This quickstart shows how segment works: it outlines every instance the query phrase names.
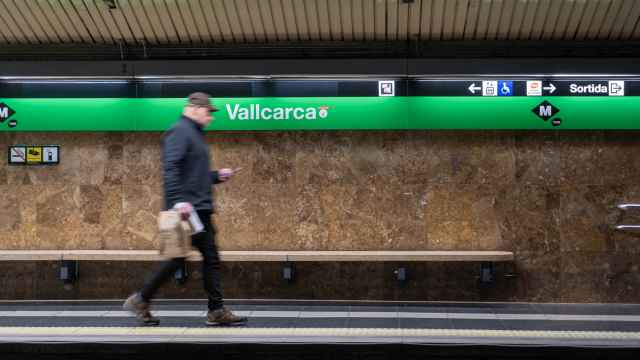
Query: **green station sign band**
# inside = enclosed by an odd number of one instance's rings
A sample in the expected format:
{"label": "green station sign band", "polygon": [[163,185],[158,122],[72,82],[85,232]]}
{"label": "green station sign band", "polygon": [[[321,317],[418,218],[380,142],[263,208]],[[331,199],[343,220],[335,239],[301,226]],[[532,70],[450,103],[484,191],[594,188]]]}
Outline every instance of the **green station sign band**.
{"label": "green station sign band", "polygon": [[[640,129],[640,96],[542,96],[498,96],[494,97],[472,96],[320,97],[283,97],[221,98],[213,100],[220,109],[215,115],[215,119],[208,131],[361,130],[460,129],[568,129]],[[164,131],[176,121],[185,103],[185,98],[0,98],[0,131]]]}

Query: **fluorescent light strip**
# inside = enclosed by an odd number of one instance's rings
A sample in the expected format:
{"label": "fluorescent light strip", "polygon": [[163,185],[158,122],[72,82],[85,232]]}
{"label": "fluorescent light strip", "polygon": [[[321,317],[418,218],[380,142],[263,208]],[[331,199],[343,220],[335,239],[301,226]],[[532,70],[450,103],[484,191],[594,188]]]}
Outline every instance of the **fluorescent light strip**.
{"label": "fluorescent light strip", "polygon": [[119,84],[124,85],[132,82],[129,80],[10,80],[6,81],[2,81],[2,83],[13,84]]}
{"label": "fluorescent light strip", "polygon": [[350,75],[346,76],[326,75],[271,75],[267,76],[134,76],[133,79],[140,80],[147,82],[155,81],[170,82],[198,82],[223,81],[267,80],[297,80],[302,81],[317,80],[330,81],[328,80],[351,81],[360,81],[367,80],[371,81],[386,80],[397,80],[405,78],[405,76],[399,75],[382,75],[378,76],[364,75]]}
{"label": "fluorescent light strip", "polygon": [[601,78],[640,79],[640,74],[465,74],[463,75],[411,75],[407,78],[420,81],[443,80],[450,80],[452,81],[457,80],[490,79],[502,78],[511,79],[526,79],[549,78],[570,78],[574,79],[587,78]]}
{"label": "fluorescent light strip", "polygon": [[316,81],[369,81],[373,82],[381,80],[402,80],[406,79],[418,81],[453,81],[460,80],[471,81],[485,79],[506,79],[521,80],[547,78],[555,78],[571,80],[592,79],[609,79],[640,80],[640,74],[468,74],[446,75],[350,75],[346,76],[326,75],[306,75],[233,76],[192,76],[146,75],[123,77],[103,77],[71,76],[67,77],[57,76],[0,76],[0,83],[49,83],[72,84],[124,84],[136,81],[155,83],[192,83],[225,82],[257,81],[262,80]]}
{"label": "fluorescent light strip", "polygon": [[80,80],[93,81],[99,81],[103,80],[107,81],[116,80],[124,81],[134,79],[130,76],[0,76],[0,80],[18,80],[22,81],[27,80],[49,80],[53,81],[58,80],[62,81],[71,80],[82,81]]}
{"label": "fluorescent light strip", "polygon": [[174,81],[197,82],[206,82],[212,80],[227,80],[231,81],[252,80],[266,80],[271,78],[271,76],[265,75],[250,75],[240,76],[226,75],[222,76],[200,75],[187,75],[183,76],[167,75],[137,75],[131,77],[136,80],[151,81]]}

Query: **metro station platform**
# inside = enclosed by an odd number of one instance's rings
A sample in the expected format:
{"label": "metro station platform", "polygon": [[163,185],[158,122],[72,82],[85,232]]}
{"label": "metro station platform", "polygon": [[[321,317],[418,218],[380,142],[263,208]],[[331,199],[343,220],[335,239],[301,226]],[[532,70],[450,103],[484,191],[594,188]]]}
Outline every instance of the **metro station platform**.
{"label": "metro station platform", "polygon": [[248,325],[239,327],[207,327],[204,323],[206,310],[205,302],[197,300],[159,300],[154,305],[155,315],[161,318],[160,327],[140,327],[135,319],[121,309],[121,301],[14,301],[0,302],[0,350],[3,359],[56,358],[147,358],[154,354],[187,356],[205,354],[238,358],[307,358],[318,359],[385,358],[389,357],[412,358],[427,356],[452,359],[511,358],[549,358],[570,354],[585,358],[636,358],[640,352],[640,305],[612,304],[468,303],[428,303],[234,300],[227,303],[232,310],[249,317]]}

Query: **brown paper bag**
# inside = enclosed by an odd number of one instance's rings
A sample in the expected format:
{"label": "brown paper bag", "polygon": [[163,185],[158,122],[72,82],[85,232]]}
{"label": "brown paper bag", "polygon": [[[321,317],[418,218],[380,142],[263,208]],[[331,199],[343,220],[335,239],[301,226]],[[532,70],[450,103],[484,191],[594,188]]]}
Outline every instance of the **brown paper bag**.
{"label": "brown paper bag", "polygon": [[191,236],[192,230],[188,221],[182,221],[179,214],[175,211],[163,211],[159,213],[158,219],[159,241],[160,244],[159,251],[161,255],[167,258],[182,258],[187,257],[191,249]]}

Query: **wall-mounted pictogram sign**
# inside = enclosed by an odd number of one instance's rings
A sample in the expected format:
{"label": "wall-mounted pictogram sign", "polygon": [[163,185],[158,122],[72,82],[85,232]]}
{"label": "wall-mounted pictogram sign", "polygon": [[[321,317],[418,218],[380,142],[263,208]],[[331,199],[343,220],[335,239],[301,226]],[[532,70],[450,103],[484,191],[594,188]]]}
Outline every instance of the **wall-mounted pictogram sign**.
{"label": "wall-mounted pictogram sign", "polygon": [[11,165],[59,165],[60,147],[56,145],[17,145],[15,146],[10,146],[8,150],[8,163]]}

